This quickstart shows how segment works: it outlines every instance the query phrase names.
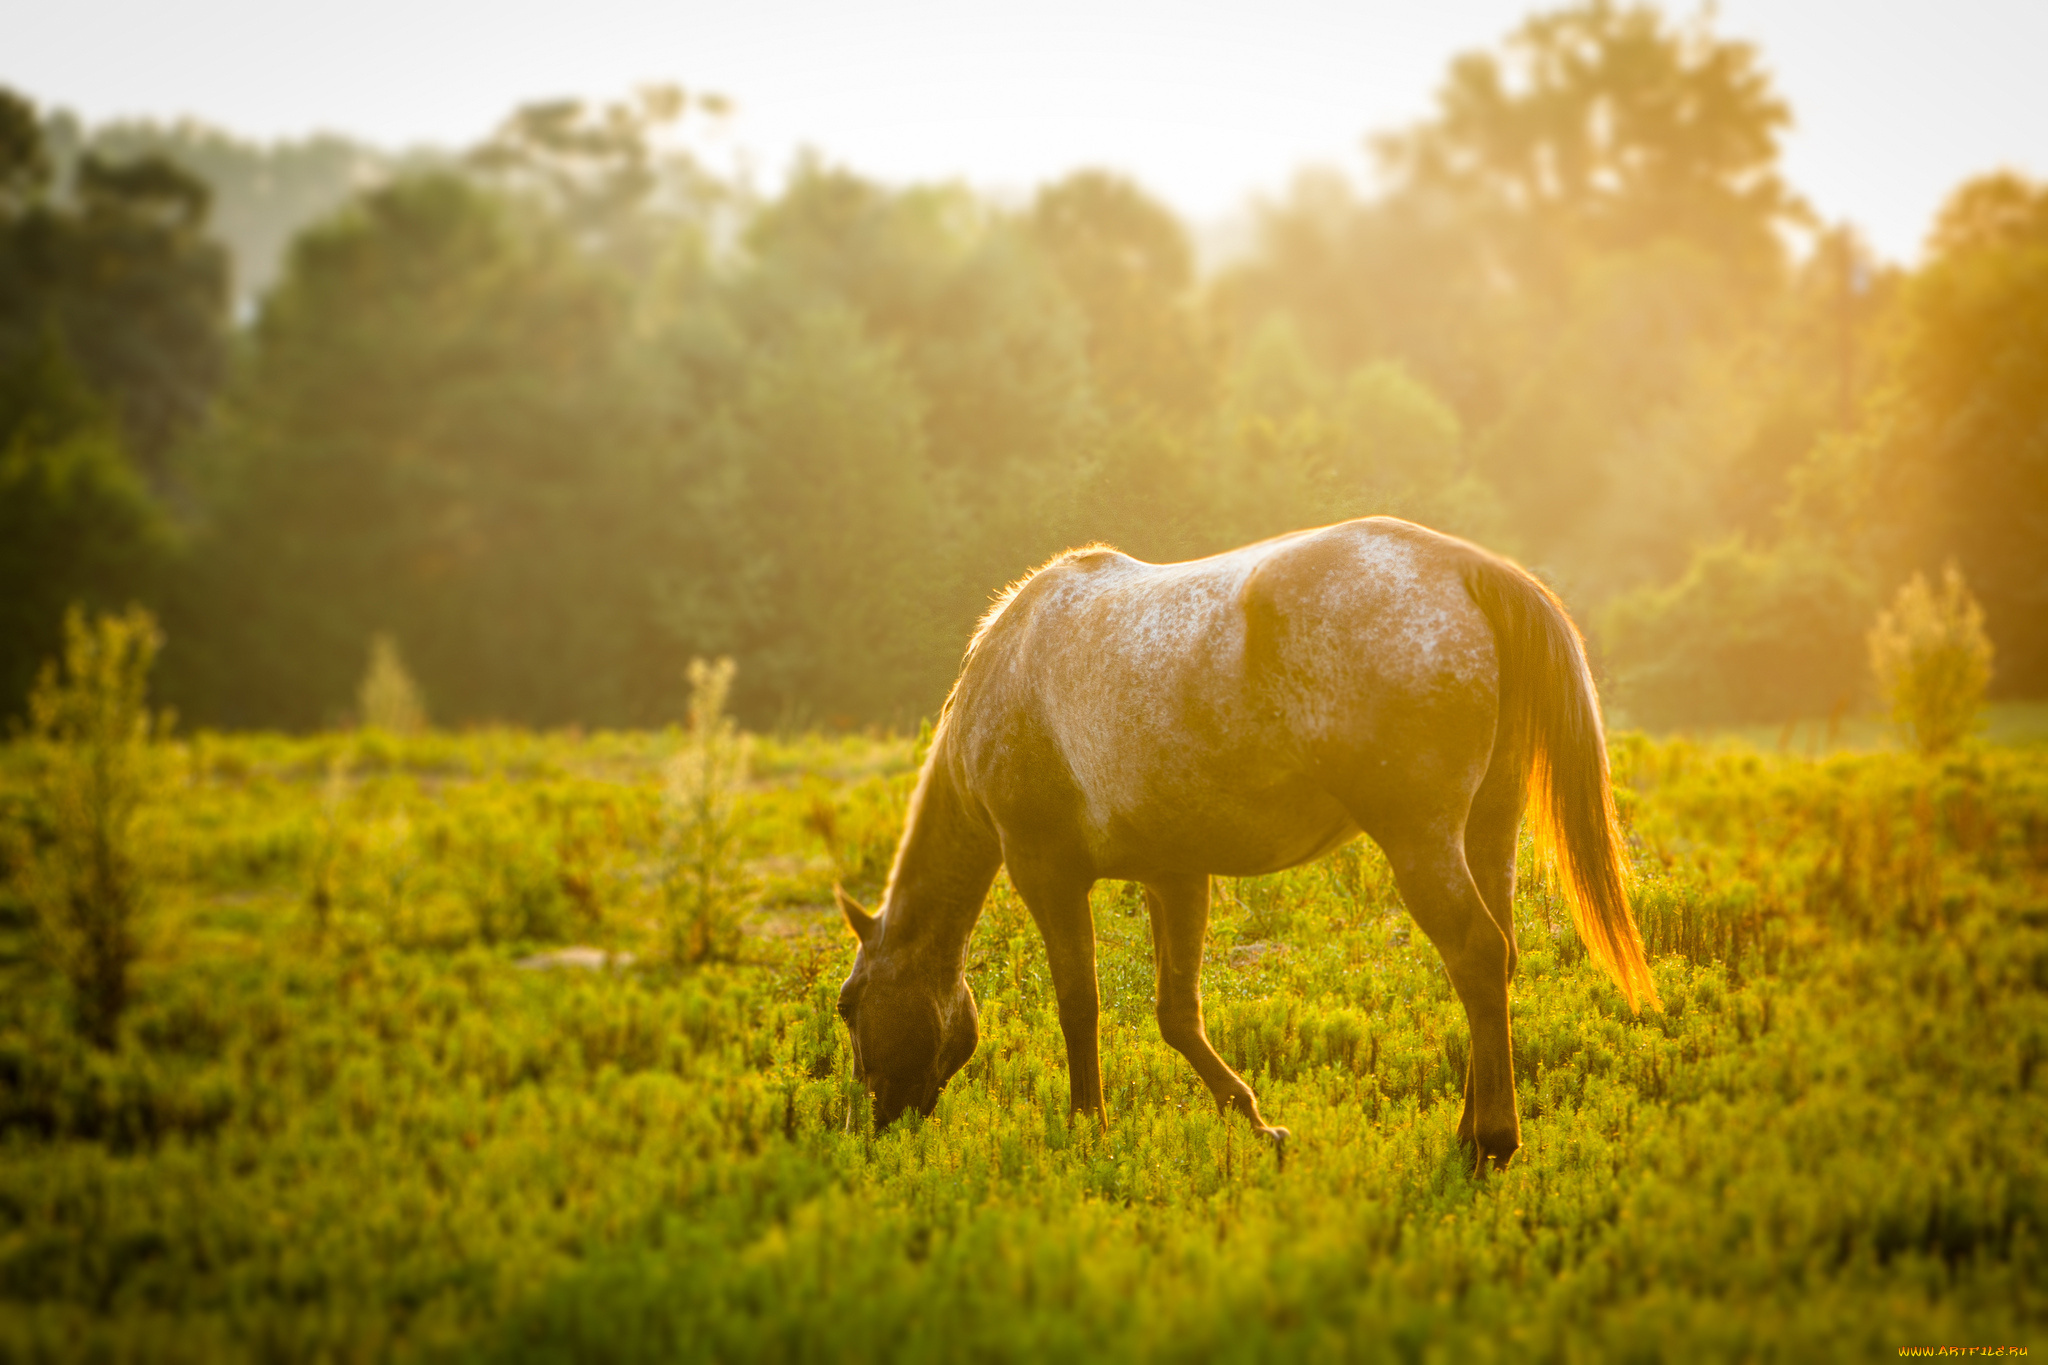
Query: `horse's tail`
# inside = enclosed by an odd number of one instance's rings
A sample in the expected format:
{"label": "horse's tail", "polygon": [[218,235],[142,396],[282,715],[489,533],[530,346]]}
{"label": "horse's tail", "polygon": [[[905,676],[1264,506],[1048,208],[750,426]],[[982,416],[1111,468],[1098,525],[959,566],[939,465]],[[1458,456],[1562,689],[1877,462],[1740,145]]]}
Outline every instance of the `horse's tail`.
{"label": "horse's tail", "polygon": [[1464,572],[1468,591],[1492,626],[1499,658],[1501,731],[1492,762],[1513,764],[1526,778],[1537,842],[1551,854],[1567,890],[1577,931],[1588,952],[1612,975],[1635,1012],[1639,996],[1661,1009],[1628,899],[1622,847],[1598,699],[1580,634],[1554,593],[1516,565],[1489,555],[1475,557]]}

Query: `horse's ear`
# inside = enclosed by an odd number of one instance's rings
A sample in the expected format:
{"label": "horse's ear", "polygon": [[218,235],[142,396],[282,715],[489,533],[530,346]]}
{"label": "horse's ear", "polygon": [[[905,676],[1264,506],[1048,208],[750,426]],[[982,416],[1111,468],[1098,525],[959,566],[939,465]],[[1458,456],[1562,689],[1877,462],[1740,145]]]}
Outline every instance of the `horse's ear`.
{"label": "horse's ear", "polygon": [[876,923],[875,917],[871,915],[836,882],[834,888],[835,898],[856,938],[864,945],[868,942]]}

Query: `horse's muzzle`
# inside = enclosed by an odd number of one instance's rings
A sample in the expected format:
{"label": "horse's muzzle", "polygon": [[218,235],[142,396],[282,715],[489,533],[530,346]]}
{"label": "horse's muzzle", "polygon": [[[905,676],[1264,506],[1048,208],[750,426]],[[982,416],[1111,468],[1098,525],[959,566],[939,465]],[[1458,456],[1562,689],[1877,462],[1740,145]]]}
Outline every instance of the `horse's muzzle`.
{"label": "horse's muzzle", "polygon": [[869,1080],[868,1088],[873,1099],[874,1130],[881,1133],[913,1107],[928,1119],[934,1111],[941,1085],[931,1085],[920,1094],[919,1087],[878,1086]]}

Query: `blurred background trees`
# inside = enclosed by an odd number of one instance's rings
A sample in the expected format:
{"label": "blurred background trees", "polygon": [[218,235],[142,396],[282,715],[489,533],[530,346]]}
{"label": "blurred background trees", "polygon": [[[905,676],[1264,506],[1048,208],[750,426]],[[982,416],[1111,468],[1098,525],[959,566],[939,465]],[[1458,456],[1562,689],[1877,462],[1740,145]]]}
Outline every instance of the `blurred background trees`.
{"label": "blurred background trees", "polygon": [[189,125],[81,127],[0,96],[0,707],[18,713],[69,603],[149,602],[166,624],[165,690],[199,723],[311,727],[347,717],[371,639],[389,638],[443,721],[616,724],[668,719],[677,670],[695,656],[737,660],[730,705],[747,725],[911,722],[935,709],[989,593],[1065,545],[1101,538],[1149,559],[1188,557],[1304,525],[1377,512],[1411,517],[1518,555],[1560,588],[1589,628],[1624,718],[1662,726],[1777,720],[1868,705],[1865,631],[1902,581],[1955,560],[1980,600],[2004,695],[2048,693],[2048,189],[2004,173],[1959,188],[1913,271],[1878,264],[1847,227],[1818,224],[1780,173],[1777,148],[1791,111],[1753,49],[1649,9],[1591,1],[1531,18],[1494,50],[1453,62],[1431,119],[1374,141],[1378,189],[1315,171],[1261,211],[1251,250],[1204,279],[1185,226],[1130,180],[1083,170],[1010,207],[953,186],[886,186],[826,164],[801,164],[771,199],[706,171],[675,135],[722,116],[719,100],[658,87],[617,102],[530,105],[467,155],[385,154],[330,138],[261,148]]}
{"label": "blurred background trees", "polygon": [[57,653],[67,606],[107,607],[166,591],[172,528],[167,510],[178,494],[170,455],[177,440],[196,429],[225,363],[225,257],[203,234],[208,195],[203,185],[168,162],[153,157],[115,166],[88,156],[77,164],[68,196],[55,196],[53,168],[31,105],[0,89],[0,708],[20,716],[39,661]]}

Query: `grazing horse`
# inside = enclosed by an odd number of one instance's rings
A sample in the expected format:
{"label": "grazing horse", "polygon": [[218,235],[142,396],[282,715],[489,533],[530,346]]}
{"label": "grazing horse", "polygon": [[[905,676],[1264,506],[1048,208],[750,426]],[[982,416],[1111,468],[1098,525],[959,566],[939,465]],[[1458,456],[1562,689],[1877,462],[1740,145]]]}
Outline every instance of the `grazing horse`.
{"label": "grazing horse", "polygon": [[1517,566],[1472,545],[1396,519],[1374,518],[1294,533],[1197,561],[1153,566],[1100,546],[1067,551],[1012,587],[980,623],[934,734],[878,914],[839,898],[861,948],[838,1001],[879,1128],[913,1107],[925,1113],[978,1045],[977,1007],[963,974],[966,943],[997,870],[1004,865],[1043,936],[1067,1049],[1073,1110],[1104,1120],[1091,885],[1103,877],[1141,882],[1151,916],[1161,1037],[1189,1060],[1218,1101],[1278,1143],[1287,1133],[1263,1120],[1251,1088],[1218,1055],[1206,1036],[1198,984],[1212,875],[1257,876],[1307,862],[1366,832],[1385,852],[1408,910],[1442,955],[1473,1038],[1458,1137],[1503,1167],[1519,1146],[1507,992],[1517,953],[1512,912],[1517,832],[1528,798],[1561,866],[1581,940],[1614,977],[1631,1006],[1658,1000],[1628,905],[1598,702],[1578,632],[1553,594]]}

